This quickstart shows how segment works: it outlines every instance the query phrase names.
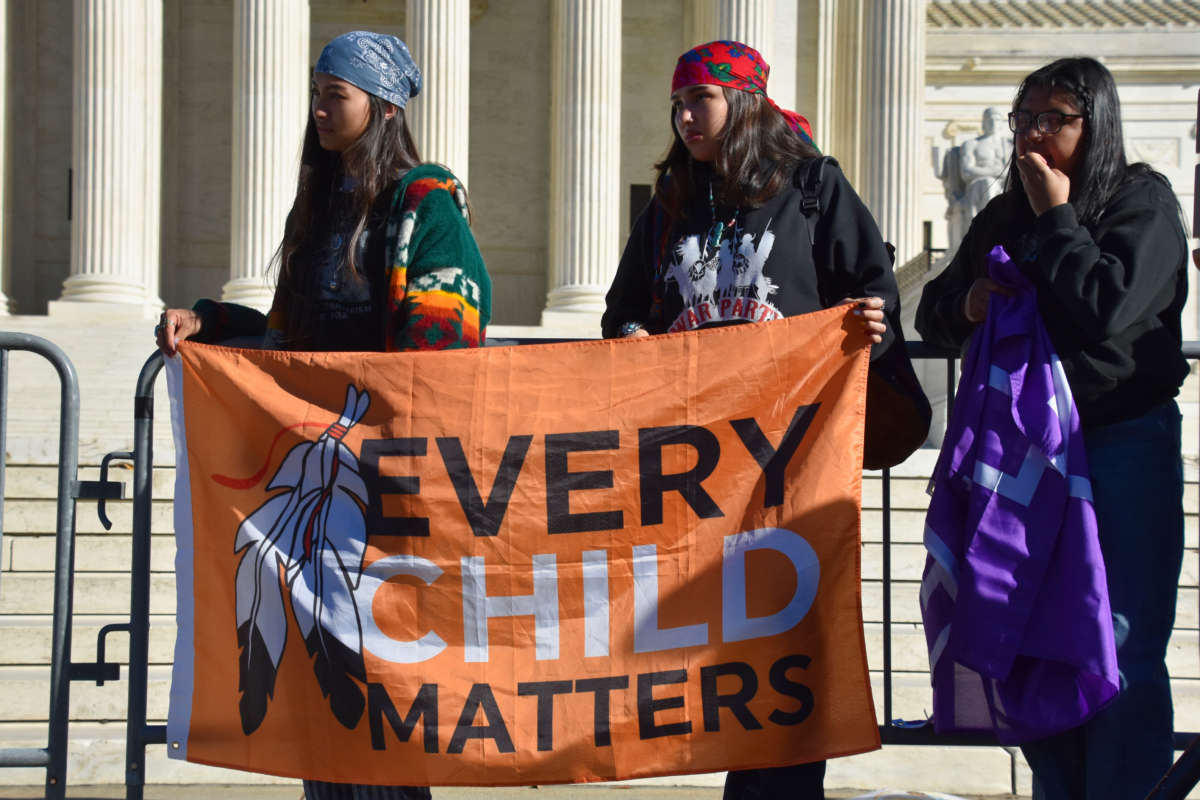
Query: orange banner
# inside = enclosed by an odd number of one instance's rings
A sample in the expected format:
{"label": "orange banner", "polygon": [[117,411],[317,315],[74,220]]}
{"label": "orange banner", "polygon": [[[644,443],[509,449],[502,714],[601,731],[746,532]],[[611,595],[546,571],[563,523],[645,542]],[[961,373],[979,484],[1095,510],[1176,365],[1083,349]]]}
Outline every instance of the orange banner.
{"label": "orange banner", "polygon": [[637,339],[397,354],[254,351],[186,344],[167,367],[176,440],[179,627],[168,730],[171,755],[207,764],[339,782],[446,785],[493,785],[591,781],[790,764],[866,751],[880,746],[865,661],[859,593],[862,435],[868,348],[865,336],[841,307],[780,321]]}

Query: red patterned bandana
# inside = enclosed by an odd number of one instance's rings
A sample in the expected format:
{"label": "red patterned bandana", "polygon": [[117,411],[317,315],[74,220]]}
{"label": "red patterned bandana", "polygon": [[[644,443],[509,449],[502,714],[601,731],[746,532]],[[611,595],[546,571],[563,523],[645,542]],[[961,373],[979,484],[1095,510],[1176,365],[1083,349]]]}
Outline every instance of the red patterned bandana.
{"label": "red patterned bandana", "polygon": [[782,109],[767,96],[766,89],[770,68],[759,52],[745,44],[733,41],[721,40],[697,46],[679,57],[672,81],[672,93],[683,87],[701,84],[725,86],[755,94],[760,94],[782,115],[805,142],[815,147],[809,123],[804,117],[794,111]]}

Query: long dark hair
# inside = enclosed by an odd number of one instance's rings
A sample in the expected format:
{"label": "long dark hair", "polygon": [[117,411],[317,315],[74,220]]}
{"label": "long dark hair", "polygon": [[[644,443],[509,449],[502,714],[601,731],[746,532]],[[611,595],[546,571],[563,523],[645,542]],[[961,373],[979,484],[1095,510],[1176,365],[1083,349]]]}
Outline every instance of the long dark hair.
{"label": "long dark hair", "polygon": [[657,172],[655,195],[672,215],[684,216],[699,192],[706,192],[714,174],[721,176],[719,187],[714,186],[717,201],[727,207],[759,207],[790,183],[796,166],[801,160],[820,155],[799,137],[781,114],[768,103],[763,95],[723,86],[722,90],[728,106],[726,121],[720,133],[719,153],[711,164],[694,161],[675,128],[673,110],[669,119],[673,139],[666,156],[654,165]]}
{"label": "long dark hair", "polygon": [[[1059,59],[1033,72],[1022,81],[1012,107],[1014,111],[1018,110],[1031,90],[1059,91],[1071,97],[1083,116],[1082,154],[1070,182],[1070,201],[1081,223],[1087,225],[1096,222],[1121,185],[1135,176],[1154,173],[1147,163],[1128,164],[1125,156],[1119,99],[1115,82],[1109,70],[1091,57],[1072,57]],[[1016,163],[1016,138],[1005,186],[1006,190],[1024,195]]]}
{"label": "long dark hair", "polygon": [[314,119],[309,115],[303,143],[296,195],[285,225],[284,237],[276,253],[279,271],[278,282],[285,295],[287,306],[285,338],[294,345],[303,343],[307,331],[311,330],[312,300],[308,283],[300,273],[305,267],[305,259],[297,257],[301,250],[311,244],[316,216],[328,212],[333,191],[347,177],[352,186],[350,203],[355,226],[344,248],[343,262],[338,266],[352,279],[361,279],[364,265],[357,263],[358,243],[367,225],[372,208],[381,193],[410,169],[420,164],[420,157],[407,124],[403,108],[399,108],[389,117],[390,104],[374,95],[368,95],[369,117],[367,128],[356,141],[341,153],[325,150],[320,146]]}

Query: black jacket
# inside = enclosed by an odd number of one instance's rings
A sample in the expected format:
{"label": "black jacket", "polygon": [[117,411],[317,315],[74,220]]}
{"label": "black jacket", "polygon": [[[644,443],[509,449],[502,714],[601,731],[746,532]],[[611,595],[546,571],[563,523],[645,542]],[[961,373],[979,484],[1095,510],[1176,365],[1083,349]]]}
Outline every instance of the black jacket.
{"label": "black jacket", "polygon": [[[607,297],[602,327],[604,337],[616,337],[623,322],[638,321],[652,334],[738,322],[761,321],[821,310],[847,297],[878,296],[884,299],[889,322],[885,341],[873,348],[873,355],[882,352],[893,339],[899,324],[899,298],[890,257],[872,216],[834,162],[828,162],[821,181],[819,218],[807,219],[801,205],[803,193],[793,184],[756,209],[739,208],[730,233],[726,231],[720,248],[708,248],[707,259],[700,259],[714,221],[706,193],[689,207],[686,215],[672,223],[654,198],[635,223]],[[717,216],[728,221],[731,210],[717,208]]]}
{"label": "black jacket", "polygon": [[1175,197],[1163,177],[1145,172],[1131,179],[1120,188],[1094,225],[1081,226],[1071,204],[1060,205],[1035,218],[1022,193],[1010,191],[994,199],[973,221],[951,264],[924,288],[915,323],[926,342],[949,347],[962,347],[976,326],[965,320],[964,299],[974,279],[986,275],[987,252],[1000,243],[1036,284],[1040,313],[1062,362],[1085,428],[1136,418],[1176,395],[1189,367],[1181,353],[1180,315],[1186,298],[1186,242]]}

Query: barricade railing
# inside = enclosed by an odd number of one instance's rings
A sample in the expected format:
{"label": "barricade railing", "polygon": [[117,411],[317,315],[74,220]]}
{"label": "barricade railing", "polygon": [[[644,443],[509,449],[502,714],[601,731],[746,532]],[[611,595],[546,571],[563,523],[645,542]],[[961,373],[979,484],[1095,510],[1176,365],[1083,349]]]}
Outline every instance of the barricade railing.
{"label": "barricade railing", "polygon": [[[9,352],[27,351],[44,357],[57,371],[61,386],[57,485],[55,560],[51,636],[51,654],[48,725],[45,747],[13,748],[0,749],[0,767],[36,767],[45,769],[45,797],[49,800],[61,800],[66,793],[70,681],[115,680],[118,676],[118,665],[104,662],[103,639],[106,631],[101,631],[96,662],[72,662],[71,649],[76,500],[82,499],[119,498],[122,486],[104,481],[78,481],[79,408],[80,404],[77,374],[73,364],[59,347],[43,338],[24,333],[0,332],[0,453],[6,452],[7,438]],[[0,543],[3,536],[3,510],[5,459],[0,457]]]}
{"label": "barricade railing", "polygon": [[162,355],[156,351],[145,363],[139,374],[134,401],[133,499],[131,573],[131,595],[126,757],[126,800],[142,800],[145,782],[145,749],[148,744],[166,744],[166,726],[162,724],[149,725],[146,716],[148,668],[150,579],[154,398],[153,392],[155,380],[163,365]]}
{"label": "barricade railing", "polygon": [[[166,744],[166,725],[148,723],[146,714],[147,700],[153,447],[154,383],[162,367],[162,356],[156,352],[146,361],[139,375],[134,402],[134,451],[109,454],[109,458],[131,458],[134,466],[130,620],[126,627],[130,638],[129,653],[126,764],[126,800],[142,800],[145,783],[145,753],[147,745]],[[930,725],[914,726],[893,716],[892,616],[891,599],[891,470],[881,471],[882,548],[882,624],[883,722],[879,730],[884,745],[1000,746],[995,737],[985,734],[937,734]],[[914,360],[936,359],[945,361],[947,416],[954,397],[957,353],[918,342],[908,342],[908,350]],[[1200,778],[1200,770],[1190,783],[1185,770],[1176,770],[1176,777],[1182,776],[1164,791],[1161,786],[1154,795],[1155,800],[1182,799]],[[1175,749],[1190,748],[1179,761],[1183,762],[1193,750],[1200,751],[1197,733],[1175,731]],[[1190,360],[1200,359],[1200,342],[1184,343],[1183,353]],[[56,649],[55,664],[65,663],[69,657],[69,624],[61,656]],[[505,339],[505,345],[565,340],[530,339]],[[62,759],[65,755],[66,720],[64,716],[58,728],[63,738]],[[67,618],[69,623],[69,567],[67,573]],[[64,704],[58,713],[65,714],[65,689],[62,690]],[[84,665],[98,669],[104,665]],[[69,544],[66,563],[70,564]],[[1014,766],[1013,791],[1016,791]],[[71,461],[73,475],[74,454]]]}

